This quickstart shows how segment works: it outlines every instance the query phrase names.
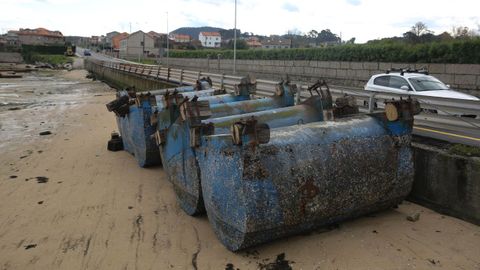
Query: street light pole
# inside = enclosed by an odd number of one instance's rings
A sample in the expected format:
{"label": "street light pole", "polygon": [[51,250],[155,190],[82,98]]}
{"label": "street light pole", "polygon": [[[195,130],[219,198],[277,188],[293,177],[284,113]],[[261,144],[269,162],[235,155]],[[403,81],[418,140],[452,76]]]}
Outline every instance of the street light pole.
{"label": "street light pole", "polygon": [[168,18],[168,12],[166,12],[167,24],[167,68],[169,68],[169,33]]}
{"label": "street light pole", "polygon": [[235,0],[235,6],[234,23],[234,48],[233,65],[233,74],[236,74],[236,56],[237,34],[236,30],[237,26],[236,27],[237,21],[237,0]]}

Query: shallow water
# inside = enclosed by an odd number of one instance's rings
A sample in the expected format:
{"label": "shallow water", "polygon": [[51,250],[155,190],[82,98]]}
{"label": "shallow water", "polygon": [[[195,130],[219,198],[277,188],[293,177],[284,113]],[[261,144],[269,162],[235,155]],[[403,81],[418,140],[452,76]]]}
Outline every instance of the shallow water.
{"label": "shallow water", "polygon": [[16,108],[27,108],[31,106],[59,104],[77,101],[77,96],[81,96],[85,94],[91,93],[91,81],[82,79],[78,80],[64,77],[65,71],[37,71],[30,73],[24,73],[24,77],[12,79],[0,78],[0,111]]}
{"label": "shallow water", "polygon": [[63,112],[86,103],[95,101],[92,97],[113,90],[104,84],[99,82],[94,82],[85,78],[86,71],[82,70],[75,70],[70,72],[64,71],[37,71],[29,73],[24,73],[24,77],[12,79],[0,78],[0,151],[10,145],[19,143],[39,135],[40,132],[54,130],[57,126],[72,125],[77,125],[65,117]]}

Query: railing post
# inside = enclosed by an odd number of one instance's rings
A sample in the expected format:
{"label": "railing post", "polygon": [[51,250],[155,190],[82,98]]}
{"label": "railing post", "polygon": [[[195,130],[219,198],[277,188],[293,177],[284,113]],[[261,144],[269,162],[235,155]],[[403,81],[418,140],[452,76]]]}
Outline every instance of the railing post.
{"label": "railing post", "polygon": [[368,108],[369,113],[372,113],[374,110],[375,97],[375,93],[371,92],[373,93],[370,93],[369,97]]}
{"label": "railing post", "polygon": [[300,86],[298,89],[298,90],[295,97],[295,105],[296,105],[300,104],[301,100],[301,96],[302,88],[304,87]]}
{"label": "railing post", "polygon": [[183,82],[183,75],[184,71],[182,68],[180,71],[180,83],[182,86]]}
{"label": "railing post", "polygon": [[155,77],[159,78],[160,76],[161,65],[159,65],[157,71],[157,76]]}
{"label": "railing post", "polygon": [[171,69],[169,66],[167,69],[167,81],[170,81],[170,75]]}
{"label": "railing post", "polygon": [[220,87],[222,89],[224,89],[224,79],[225,75],[226,74],[222,73]]}

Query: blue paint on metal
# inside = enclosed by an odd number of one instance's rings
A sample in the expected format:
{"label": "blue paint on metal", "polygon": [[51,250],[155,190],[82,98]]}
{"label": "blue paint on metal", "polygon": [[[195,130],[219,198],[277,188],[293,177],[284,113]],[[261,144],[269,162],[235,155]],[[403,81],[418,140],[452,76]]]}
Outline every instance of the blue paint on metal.
{"label": "blue paint on metal", "polygon": [[[156,111],[158,115],[157,120],[158,118],[157,125],[157,130],[162,131],[167,131],[171,126],[180,116],[179,108],[177,105],[175,100],[170,101],[170,108],[167,109],[166,106],[162,106],[162,109],[157,108]],[[198,101],[208,101],[211,105],[228,103],[249,100],[251,95],[242,95],[226,94],[221,95],[203,96],[198,97]],[[192,98],[196,95],[186,96],[187,97]],[[163,155],[162,158],[163,161]]]}
{"label": "blue paint on metal", "polygon": [[[150,118],[154,111],[166,111],[165,104],[165,99],[163,95],[156,95],[155,98],[157,105],[152,105],[148,99],[140,99],[140,105],[133,104],[129,106],[129,113],[123,117],[116,116],[117,122],[124,146],[124,150],[134,155],[139,166],[144,167],[152,166],[161,164],[161,160],[159,151],[155,141],[152,136],[156,131],[156,127],[151,125]],[[175,91],[180,92],[182,96],[205,96],[215,94],[215,90],[211,89],[199,91],[194,91],[194,87],[188,86],[186,87],[182,87],[157,91],[163,93],[171,92]],[[128,96],[128,91],[119,91],[117,96]],[[141,95],[143,93],[137,93],[137,95]]]}
{"label": "blue paint on metal", "polygon": [[139,107],[136,105],[131,105],[129,109],[129,113],[123,117],[117,117],[117,121],[120,134],[122,135],[122,140],[124,144],[124,150],[134,155],[137,162],[141,167],[146,167],[160,164],[160,156],[155,142],[151,137],[156,130],[154,126],[150,125],[150,116],[152,112],[152,108],[148,100],[143,100]]}
{"label": "blue paint on metal", "polygon": [[206,209],[211,223],[218,237],[229,250],[237,250],[285,236],[297,233],[396,205],[409,193],[413,180],[413,169],[412,154],[409,144],[409,125],[387,123],[378,117],[363,115],[330,122],[318,122],[272,129],[270,142],[252,147],[248,145],[240,146],[234,145],[229,134],[207,136],[197,150],[197,160],[201,169],[201,185]]}
{"label": "blue paint on metal", "polygon": [[[195,148],[192,148],[190,143],[192,139],[190,131],[194,128],[190,126],[188,121],[177,120],[169,129],[167,135],[166,143],[160,146],[160,151],[165,169],[170,181],[173,183],[179,204],[187,214],[192,215],[203,213],[204,209],[201,190],[200,170],[201,170],[196,159],[196,153]],[[273,109],[285,106],[290,106],[294,104],[294,94],[285,91],[283,95],[269,98],[220,104],[215,104],[211,106],[212,118],[203,122],[214,122],[218,119],[228,118],[228,123],[232,123],[239,119],[247,117],[256,116],[273,126],[289,125],[298,123],[300,118],[305,122],[322,121],[322,112],[321,103],[312,103],[320,106],[320,108],[313,107],[308,105],[301,105],[278,109]],[[296,115],[289,115],[289,117],[282,117],[285,109],[291,109],[298,114]],[[236,113],[241,114],[220,118],[215,117]],[[215,128],[215,133],[219,132],[223,132],[228,129]],[[262,115],[270,116],[267,122],[267,117],[259,117]],[[229,129],[231,125],[227,124]],[[292,110],[288,111],[291,114]]]}
{"label": "blue paint on metal", "polygon": [[204,120],[201,122],[208,123],[212,123],[215,127],[215,134],[221,134],[230,133],[230,129],[231,125],[240,120],[255,117],[259,122],[268,124],[271,128],[301,124],[319,121],[323,121],[322,109],[313,107],[309,105],[302,104],[302,105],[293,106],[273,109],[257,112],[241,114],[242,115],[233,115],[222,117]]}

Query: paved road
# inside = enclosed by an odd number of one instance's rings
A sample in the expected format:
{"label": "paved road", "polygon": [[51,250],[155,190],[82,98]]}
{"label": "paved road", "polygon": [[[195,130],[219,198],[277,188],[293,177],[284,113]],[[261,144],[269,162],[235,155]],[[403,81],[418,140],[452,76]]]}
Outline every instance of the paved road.
{"label": "paved road", "polygon": [[[112,57],[99,53],[94,52],[94,51],[79,47],[77,47],[76,50],[76,55],[79,57],[87,58],[91,58],[102,61],[118,62],[127,63],[135,63],[133,62],[117,58]],[[91,53],[91,56],[84,56],[84,51],[87,50]]]}
{"label": "paved road", "polygon": [[437,139],[449,142],[454,143],[464,144],[473,146],[480,147],[480,129],[476,132],[469,130],[454,130],[438,128],[434,128],[426,126],[418,125],[414,126],[413,134],[421,136],[426,137]]}

